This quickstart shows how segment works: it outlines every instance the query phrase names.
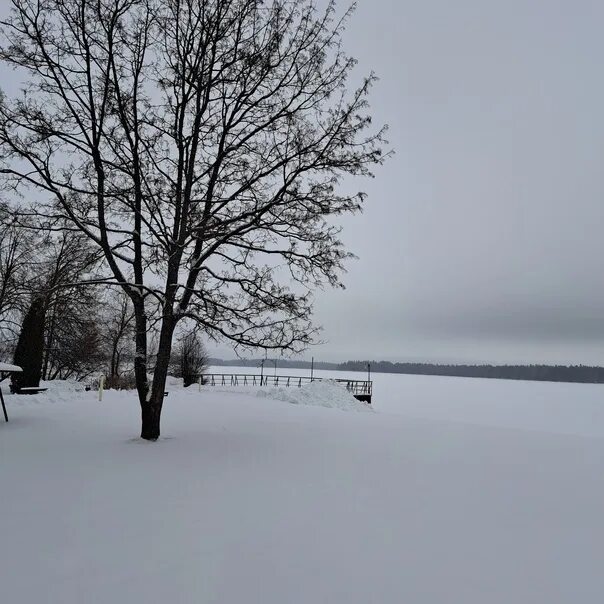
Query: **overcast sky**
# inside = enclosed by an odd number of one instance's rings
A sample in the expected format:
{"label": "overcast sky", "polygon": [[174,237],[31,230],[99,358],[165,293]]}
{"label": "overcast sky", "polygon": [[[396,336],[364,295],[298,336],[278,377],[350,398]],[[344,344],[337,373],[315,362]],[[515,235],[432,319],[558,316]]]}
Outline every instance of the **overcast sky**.
{"label": "overcast sky", "polygon": [[[317,291],[316,320],[324,326],[324,344],[306,353],[322,360],[373,359],[449,361],[604,363],[604,35],[604,2],[600,0],[362,0],[345,37],[348,52],[360,59],[359,74],[374,69],[381,79],[371,95],[375,122],[390,124],[389,140],[397,155],[376,173],[376,179],[358,185],[369,193],[364,214],[344,219],[344,239],[360,259],[349,264],[345,291]],[[226,347],[213,347],[211,353],[233,356]]]}
{"label": "overcast sky", "polygon": [[374,119],[390,123],[389,139],[397,154],[365,187],[369,195],[364,215],[345,220],[345,239],[360,259],[349,266],[346,291],[317,293],[317,320],[324,325],[326,344],[312,351],[317,359],[384,358],[400,360],[604,363],[604,35],[604,2],[593,0],[362,0],[346,35],[347,49],[359,58],[362,69],[374,69],[381,78],[373,93]]}

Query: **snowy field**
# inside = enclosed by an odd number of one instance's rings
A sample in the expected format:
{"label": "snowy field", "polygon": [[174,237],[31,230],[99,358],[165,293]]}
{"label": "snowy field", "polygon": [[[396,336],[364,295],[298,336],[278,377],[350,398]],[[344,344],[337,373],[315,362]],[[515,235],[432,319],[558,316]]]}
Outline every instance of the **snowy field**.
{"label": "snowy field", "polygon": [[[162,440],[154,444],[137,440],[139,409],[133,394],[108,392],[100,403],[94,394],[53,385],[46,394],[29,397],[6,396],[10,424],[0,423],[0,601],[12,604],[151,603],[293,604],[379,603],[440,604],[559,604],[600,602],[604,596],[604,386],[536,383],[375,374],[374,412],[328,387],[289,396],[290,403],[257,393],[171,387],[164,411]],[[215,368],[216,372],[234,372],[235,368]]]}

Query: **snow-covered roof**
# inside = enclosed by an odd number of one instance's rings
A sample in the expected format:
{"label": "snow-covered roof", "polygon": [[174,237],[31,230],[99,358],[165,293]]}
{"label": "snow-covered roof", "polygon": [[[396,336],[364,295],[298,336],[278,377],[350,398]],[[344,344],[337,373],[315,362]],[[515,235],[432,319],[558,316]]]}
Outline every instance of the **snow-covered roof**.
{"label": "snow-covered roof", "polygon": [[0,372],[22,372],[22,368],[18,366],[10,364],[0,362]]}

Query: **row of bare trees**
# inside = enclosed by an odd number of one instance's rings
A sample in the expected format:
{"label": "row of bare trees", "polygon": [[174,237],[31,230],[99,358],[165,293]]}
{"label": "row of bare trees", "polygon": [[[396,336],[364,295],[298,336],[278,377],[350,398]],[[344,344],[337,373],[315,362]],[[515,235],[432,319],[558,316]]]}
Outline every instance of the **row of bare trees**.
{"label": "row of bare trees", "polygon": [[[31,374],[27,371],[20,379],[30,385],[35,385],[40,378],[46,379],[76,377],[83,378],[99,366],[102,349],[96,316],[99,302],[93,291],[78,287],[78,282],[98,264],[99,257],[82,235],[76,233],[41,231],[15,221],[8,207],[3,207],[0,216],[0,331],[1,353],[4,360],[14,356],[16,361],[32,368]],[[28,362],[29,357],[34,357],[34,362]]]}
{"label": "row of bare trees", "polygon": [[[0,355],[2,359],[12,359],[26,368],[26,373],[16,378],[26,386],[37,386],[39,380],[68,379],[85,380],[100,373],[108,376],[108,385],[115,387],[133,386],[135,320],[131,299],[120,289],[88,285],[98,271],[101,257],[81,234],[61,232],[37,232],[12,220],[9,209],[0,206],[2,225],[0,233]],[[187,386],[204,370],[206,354],[197,331],[185,329],[178,337],[171,365],[171,374],[184,378]]]}
{"label": "row of bare trees", "polygon": [[[0,25],[0,61],[16,70],[24,84],[19,94],[0,97],[0,172],[5,190],[30,201],[18,203],[20,220],[30,220],[57,232],[78,233],[103,260],[91,282],[121,288],[133,307],[135,339],[134,367],[142,417],[141,437],[154,441],[160,435],[160,418],[174,337],[181,322],[194,321],[209,338],[228,340],[233,346],[296,352],[314,341],[317,331],[311,323],[313,292],[326,284],[337,287],[348,256],[333,220],[344,213],[360,211],[365,196],[341,182],[344,177],[367,176],[383,160],[384,128],[373,128],[367,100],[374,76],[350,82],[356,62],[342,50],[342,35],[351,10],[338,17],[334,2],[326,2],[323,9],[313,0],[11,0],[12,12]],[[158,330],[157,355],[150,355],[151,322]]]}

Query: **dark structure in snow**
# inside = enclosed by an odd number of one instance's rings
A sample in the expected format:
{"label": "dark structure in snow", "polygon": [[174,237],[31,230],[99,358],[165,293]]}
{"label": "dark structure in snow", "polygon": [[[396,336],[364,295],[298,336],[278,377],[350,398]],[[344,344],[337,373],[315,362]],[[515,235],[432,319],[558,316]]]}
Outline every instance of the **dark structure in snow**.
{"label": "dark structure in snow", "polygon": [[14,357],[14,364],[23,368],[23,373],[13,375],[13,386],[17,388],[38,387],[41,378],[44,347],[45,301],[42,295],[34,298],[24,318]]}

